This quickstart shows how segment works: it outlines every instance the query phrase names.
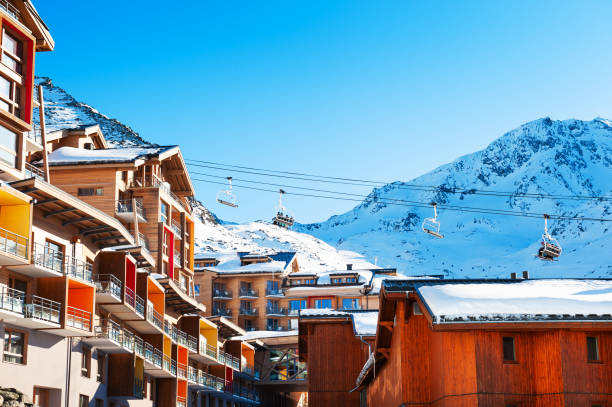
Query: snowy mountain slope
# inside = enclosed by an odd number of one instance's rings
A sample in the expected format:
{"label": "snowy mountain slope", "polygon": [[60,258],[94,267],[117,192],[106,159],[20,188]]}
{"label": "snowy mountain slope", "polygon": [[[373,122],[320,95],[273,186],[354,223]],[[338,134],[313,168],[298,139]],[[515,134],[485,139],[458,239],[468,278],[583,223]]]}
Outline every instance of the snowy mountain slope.
{"label": "snowy mountain slope", "polygon": [[481,151],[467,155],[407,183],[397,182],[373,190],[363,202],[347,213],[333,217],[322,223],[297,226],[297,230],[310,233],[338,247],[363,253],[369,258],[378,257],[382,266],[393,265],[406,274],[441,273],[456,277],[507,276],[511,271],[529,270],[534,277],[555,276],[612,276],[612,223],[585,221],[551,221],[550,229],[565,250],[558,263],[543,262],[535,258],[543,228],[543,220],[537,219],[440,210],[439,217],[445,239],[437,239],[421,232],[422,219],[433,215],[432,209],[390,205],[381,201],[388,199],[423,202],[437,202],[441,205],[455,205],[598,218],[612,218],[612,201],[483,196],[467,192],[461,194],[446,192],[409,189],[409,185],[427,185],[440,187],[444,190],[467,189],[562,195],[612,196],[612,122],[603,119],[554,121],[546,118],[528,123],[506,134]]}
{"label": "snowy mountain slope", "polygon": [[[304,268],[317,270],[324,269],[345,268],[347,263],[351,263],[358,267],[373,267],[372,263],[366,262],[359,254],[346,251],[338,251],[333,247],[309,235],[286,230],[261,222],[254,222],[243,225],[226,225],[198,201],[193,201],[192,205],[196,228],[195,235],[196,253],[214,251],[221,252],[238,250],[243,251],[266,252],[272,250],[297,251],[299,264]],[[44,90],[46,126],[48,131],[52,131],[84,125],[99,124],[111,147],[128,147],[136,145],[151,145],[129,127],[118,121],[102,114],[87,104],[78,101],[65,90],[53,84],[50,78],[38,77],[36,83],[42,85]]]}

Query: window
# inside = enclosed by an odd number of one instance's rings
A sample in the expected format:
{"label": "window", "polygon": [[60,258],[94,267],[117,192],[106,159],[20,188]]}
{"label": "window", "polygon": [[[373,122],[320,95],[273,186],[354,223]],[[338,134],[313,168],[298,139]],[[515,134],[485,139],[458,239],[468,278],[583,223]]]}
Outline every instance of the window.
{"label": "window", "polygon": [[279,289],[279,283],[278,281],[268,280],[267,283],[267,288],[268,292],[277,292]]}
{"label": "window", "polygon": [[278,319],[268,318],[267,321],[267,330],[278,330],[279,325],[279,321]]}
{"label": "window", "polygon": [[0,77],[0,108],[1,108],[18,117],[21,117],[21,95],[22,89],[20,76],[22,73],[23,44],[11,33],[4,29],[2,33],[2,55],[1,60],[3,65],[10,69],[14,74],[7,73]]}
{"label": "window", "polygon": [[422,312],[420,307],[417,302],[413,302],[413,315],[423,315],[423,312]]}
{"label": "window", "polygon": [[[5,127],[0,125],[0,160],[14,167],[17,167],[17,141],[18,135]],[[5,79],[0,76],[0,108],[5,108],[4,95]]]}
{"label": "window", "polygon": [[79,407],[89,407],[89,397],[81,394],[80,396],[79,394]]}
{"label": "window", "polygon": [[188,281],[187,277],[181,274],[180,277],[180,288],[185,292],[187,292],[187,285]]}
{"label": "window", "polygon": [[91,355],[91,351],[92,350],[83,348],[82,350],[81,367],[81,375],[84,377],[90,377]]}
{"label": "window", "polygon": [[9,363],[26,364],[26,336],[24,332],[15,331],[5,328],[3,361]]}
{"label": "window", "polygon": [[245,319],[244,322],[244,329],[247,331],[252,331],[253,329],[253,324],[251,319]]}
{"label": "window", "polygon": [[504,362],[515,362],[516,360],[515,347],[515,338],[513,337],[504,337],[502,338],[503,344],[503,358]]}
{"label": "window", "polygon": [[101,383],[104,383],[104,371],[106,359],[106,355],[98,351],[97,365],[97,369],[96,380]]}
{"label": "window", "polygon": [[355,298],[346,298],[342,299],[342,308],[344,309],[351,310],[355,310],[360,309],[359,303],[359,299]]}
{"label": "window", "polygon": [[316,299],[315,302],[315,308],[321,309],[322,308],[332,308],[332,300],[330,299]]}
{"label": "window", "polygon": [[10,278],[9,281],[9,288],[11,288],[21,292],[26,293],[27,291],[27,283],[26,281],[14,278]]}
{"label": "window", "polygon": [[104,407],[104,400],[100,399],[96,399],[95,402],[95,407]]}
{"label": "window", "polygon": [[303,281],[305,282],[303,283],[310,285],[314,285],[316,283],[314,279],[307,279]]}
{"label": "window", "polygon": [[291,280],[291,285],[299,285],[301,284],[301,280],[297,279],[293,280]]}
{"label": "window", "polygon": [[600,360],[598,338],[594,336],[587,336],[586,338],[587,350],[587,360],[590,362],[599,362]]}
{"label": "window", "polygon": [[295,311],[306,308],[306,300],[290,300],[289,305],[291,311]]}
{"label": "window", "polygon": [[251,301],[247,301],[241,300],[240,303],[240,308],[243,310],[247,310],[247,311],[252,309],[252,305]]}
{"label": "window", "polygon": [[168,212],[169,212],[169,208],[167,204],[163,201],[161,201],[160,210],[160,214],[161,222],[164,222],[162,223],[167,224],[169,215]]}
{"label": "window", "polygon": [[345,281],[347,283],[356,283],[356,278],[354,277],[347,277]]}
{"label": "window", "polygon": [[194,291],[196,296],[199,296],[200,294],[200,286],[199,284],[195,284],[194,287]]}
{"label": "window", "polygon": [[331,280],[332,284],[341,284],[343,282],[342,279],[343,278],[332,278]]}
{"label": "window", "polygon": [[104,194],[104,188],[78,188],[78,196],[103,196]]}
{"label": "window", "polygon": [[13,71],[18,74],[22,74],[22,68],[23,46],[22,42],[20,41],[14,36],[5,29],[3,30],[2,47],[2,63]]}

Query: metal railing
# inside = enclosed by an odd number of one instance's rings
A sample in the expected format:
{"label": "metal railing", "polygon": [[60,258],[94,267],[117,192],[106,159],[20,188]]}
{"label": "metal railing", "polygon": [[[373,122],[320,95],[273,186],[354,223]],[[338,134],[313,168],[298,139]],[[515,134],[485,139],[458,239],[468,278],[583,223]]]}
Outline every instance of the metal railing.
{"label": "metal railing", "polygon": [[213,289],[213,298],[220,298],[231,299],[232,297],[232,292],[225,289]]}
{"label": "metal railing", "polygon": [[226,353],[220,350],[218,350],[217,357],[218,362],[222,364],[226,364]]}
{"label": "metal railing", "polygon": [[259,297],[259,295],[258,290],[248,289],[244,288],[240,288],[239,292],[239,296],[242,297],[255,297],[255,298]]}
{"label": "metal railing", "polygon": [[266,296],[284,296],[283,291],[280,289],[274,289],[266,288]]}
{"label": "metal railing", "polygon": [[214,308],[213,311],[213,315],[216,316],[231,316],[231,311],[230,309],[222,308]]}
{"label": "metal railing", "polygon": [[134,336],[134,353],[138,356],[139,356],[143,358],[145,357],[144,350],[144,343],[143,339],[137,336]]}
{"label": "metal railing", "polygon": [[21,314],[23,313],[24,305],[25,293],[21,291],[17,290],[4,286],[0,286],[0,309],[17,313]]}
{"label": "metal railing", "polygon": [[27,259],[28,255],[29,239],[25,237],[15,233],[2,228],[0,228],[0,251],[9,254],[25,259]]}
{"label": "metal railing", "polygon": [[113,341],[118,344],[122,344],[122,337],[120,325],[115,322],[111,320],[107,319],[100,320],[98,325],[94,326],[94,333],[95,337],[100,338],[106,338]]}
{"label": "metal railing", "polygon": [[186,398],[181,396],[177,396],[177,400],[176,405],[178,407],[185,407],[187,406],[186,402],[187,404]]}
{"label": "metal railing", "polygon": [[92,313],[84,310],[79,309],[75,307],[70,306],[66,306],[66,320],[65,325],[78,329],[89,331],[91,330],[92,317]]}
{"label": "metal railing", "polygon": [[188,366],[188,380],[195,383],[198,383],[198,378],[199,374],[198,369],[197,369],[192,366]]}
{"label": "metal railing", "polygon": [[147,306],[147,321],[148,321],[155,326],[161,330],[163,329],[163,319],[161,315],[156,311],[152,305]]}
{"label": "metal railing", "polygon": [[271,331],[288,331],[289,329],[289,327],[288,326],[276,325],[278,326],[271,325],[267,325],[266,330]]}
{"label": "metal railing", "polygon": [[236,370],[240,370],[240,360],[237,358],[233,356],[229,355],[230,357],[230,361],[229,365]]}
{"label": "metal railing", "polygon": [[92,264],[82,261],[73,257],[66,257],[64,264],[64,274],[69,276],[75,278],[88,282],[93,282],[93,273],[92,275],[93,268]]}
{"label": "metal railing", "polygon": [[175,377],[177,374],[177,364],[175,360],[172,360],[171,363],[170,373],[174,375]]}
{"label": "metal railing", "polygon": [[174,234],[175,238],[180,239],[182,238],[182,227],[180,223],[173,219],[172,218],[171,225],[171,229]]}
{"label": "metal railing", "polygon": [[188,347],[188,335],[184,332],[177,328],[173,327],[174,329],[177,344],[182,345],[180,346]]}
{"label": "metal railing", "polygon": [[216,377],[215,378],[215,387],[217,391],[224,391],[225,389],[225,382],[223,379]]}
{"label": "metal railing", "polygon": [[39,266],[49,269],[58,273],[63,273],[64,254],[61,252],[50,248],[38,243],[33,243],[32,248],[32,263]]}
{"label": "metal railing", "polygon": [[187,338],[188,349],[193,352],[196,353],[198,353],[198,343],[196,338],[190,335],[188,335]]}
{"label": "metal railing", "polygon": [[240,315],[251,316],[256,316],[257,314],[257,308],[240,308]]}
{"label": "metal railing", "polygon": [[211,345],[207,343],[206,346],[206,355],[216,360],[217,358],[218,352],[216,347]]}
{"label": "metal railing", "polygon": [[25,178],[34,178],[38,179],[42,181],[46,181],[46,175],[44,171],[44,170],[35,166],[30,163],[26,162],[25,165]]}
{"label": "metal railing", "polygon": [[142,317],[144,317],[145,303],[143,298],[136,294],[135,297],[135,312]]}
{"label": "metal railing", "polygon": [[96,274],[94,277],[94,281],[96,288],[96,292],[101,293],[106,293],[110,294],[117,299],[121,301],[121,294],[122,282],[115,276],[111,274]]}
{"label": "metal railing", "polygon": [[134,291],[130,288],[125,286],[124,291],[124,303],[135,309],[135,295]]}
{"label": "metal railing", "polygon": [[133,213],[136,209],[136,214],[146,221],[147,220],[146,215],[146,211],[143,205],[142,200],[136,198],[134,207],[132,200],[117,200],[116,213]]}
{"label": "metal railing", "polygon": [[241,371],[246,373],[252,376],[254,372],[254,368],[253,365],[247,364],[246,363],[241,366]]}
{"label": "metal railing", "polygon": [[143,234],[139,232],[138,234],[139,238],[139,243],[140,245],[145,251],[150,252],[150,247],[148,238]]}
{"label": "metal railing", "polygon": [[16,20],[19,21],[20,15],[20,13],[18,9],[14,6],[7,0],[1,0],[0,3],[0,9]]}
{"label": "metal railing", "polygon": [[26,303],[24,311],[24,317],[54,323],[60,323],[61,303],[37,296],[31,295]]}
{"label": "metal railing", "polygon": [[125,329],[123,330],[122,339],[122,345],[125,349],[130,351],[133,352],[134,350],[135,341],[135,337],[133,333],[130,331]]}
{"label": "metal railing", "polygon": [[186,365],[181,363],[177,363],[177,376],[180,378],[186,379],[187,377],[187,367]]}
{"label": "metal railing", "polygon": [[147,342],[145,342],[145,349],[144,351],[145,359],[155,366],[161,368],[162,366],[163,355],[162,352]]}
{"label": "metal railing", "polygon": [[163,369],[169,372],[171,372],[172,365],[172,361],[170,357],[166,355],[163,355]]}
{"label": "metal railing", "polygon": [[176,194],[174,194],[168,184],[164,182],[155,176],[149,176],[143,177],[134,178],[129,185],[130,188],[158,188],[172,198],[178,206],[179,206],[187,210],[186,206]]}
{"label": "metal railing", "polygon": [[134,396],[141,399],[144,397],[144,383],[143,379],[135,378],[134,381]]}
{"label": "metal railing", "polygon": [[288,311],[287,308],[279,307],[272,307],[268,306],[267,308],[266,306],[266,315],[288,315]]}

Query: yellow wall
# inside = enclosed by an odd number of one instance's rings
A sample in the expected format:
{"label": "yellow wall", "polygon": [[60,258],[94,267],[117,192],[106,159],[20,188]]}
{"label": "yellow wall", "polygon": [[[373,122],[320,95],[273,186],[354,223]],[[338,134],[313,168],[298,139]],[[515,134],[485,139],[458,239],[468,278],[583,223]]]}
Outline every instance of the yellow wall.
{"label": "yellow wall", "polygon": [[11,232],[15,233],[29,239],[31,227],[31,205],[26,202],[15,203],[16,198],[13,197],[5,191],[0,191],[0,227]]}

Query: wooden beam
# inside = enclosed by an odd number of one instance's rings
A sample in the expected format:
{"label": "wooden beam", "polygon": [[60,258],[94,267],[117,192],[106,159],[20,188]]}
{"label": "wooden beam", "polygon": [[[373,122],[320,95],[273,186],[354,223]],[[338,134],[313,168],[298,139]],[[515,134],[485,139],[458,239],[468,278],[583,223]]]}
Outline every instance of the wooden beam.
{"label": "wooden beam", "polygon": [[21,190],[19,191],[26,194],[37,191],[39,189],[35,187],[30,187],[32,188],[23,189],[25,190]]}
{"label": "wooden beam", "polygon": [[92,241],[95,243],[108,240],[112,240],[123,239],[123,237],[122,236],[114,235],[112,236],[108,236],[95,239]]}
{"label": "wooden beam", "polygon": [[71,208],[66,208],[59,210],[54,211],[45,213],[44,216],[45,218],[53,216],[64,213],[72,212],[77,210],[78,209],[73,207]]}
{"label": "wooden beam", "polygon": [[95,218],[90,216],[86,216],[86,217],[79,218],[65,221],[62,223],[62,226],[66,226],[86,221],[94,220]]}
{"label": "wooden beam", "polygon": [[45,175],[45,180],[50,183],[50,176],[47,151],[46,134],[45,112],[44,103],[43,92],[43,88],[40,84],[38,87],[39,107],[39,119],[41,131],[41,138],[43,150],[42,152],[43,156],[43,163]]}
{"label": "wooden beam", "polygon": [[94,234],[102,233],[107,232],[111,232],[115,230],[113,227],[110,227],[105,225],[103,226],[85,229],[80,232],[80,234],[84,236],[88,236]]}
{"label": "wooden beam", "polygon": [[59,201],[59,199],[55,198],[50,198],[45,200],[37,201],[34,205],[38,206],[39,205],[44,205],[49,203],[53,203]]}

